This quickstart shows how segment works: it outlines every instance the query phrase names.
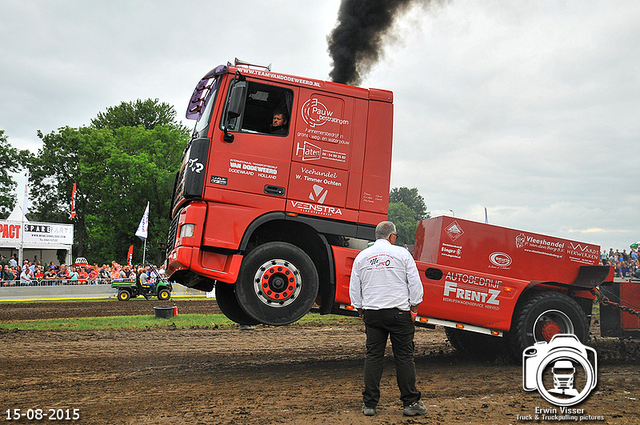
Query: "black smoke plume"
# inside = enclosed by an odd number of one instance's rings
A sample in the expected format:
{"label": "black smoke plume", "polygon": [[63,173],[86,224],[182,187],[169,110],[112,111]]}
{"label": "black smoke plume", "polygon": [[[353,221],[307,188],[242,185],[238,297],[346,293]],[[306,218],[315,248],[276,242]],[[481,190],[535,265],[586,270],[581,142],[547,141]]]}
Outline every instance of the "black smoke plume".
{"label": "black smoke plume", "polygon": [[341,3],[336,26],[328,37],[328,50],[333,62],[333,69],[330,73],[331,79],[336,82],[354,85],[360,85],[362,78],[379,59],[382,52],[384,35],[389,31],[397,15],[404,11],[411,4],[413,0],[343,0]]}

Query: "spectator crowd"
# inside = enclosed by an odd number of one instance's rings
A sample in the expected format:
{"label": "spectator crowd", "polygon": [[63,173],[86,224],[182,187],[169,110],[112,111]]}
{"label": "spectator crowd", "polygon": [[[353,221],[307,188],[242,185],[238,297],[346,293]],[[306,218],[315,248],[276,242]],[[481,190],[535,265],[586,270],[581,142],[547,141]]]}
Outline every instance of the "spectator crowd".
{"label": "spectator crowd", "polygon": [[[52,261],[48,264],[41,262],[35,257],[33,261],[25,260],[19,265],[18,260],[14,254],[10,259],[0,255],[0,286],[32,286],[69,285],[108,284],[114,279],[136,280],[136,272],[141,266],[120,265],[114,261],[110,265],[104,264],[100,267],[96,264],[76,264],[69,266],[62,264],[58,266]],[[158,269],[159,276],[164,276],[164,270]],[[145,273],[149,273],[149,267],[144,267]],[[153,279],[149,274],[148,279]]]}
{"label": "spectator crowd", "polygon": [[615,270],[615,277],[624,278],[635,278],[640,279],[640,263],[638,250],[632,248],[628,254],[625,248],[622,251],[610,249],[609,251],[603,251],[601,255],[601,263],[604,265],[613,266]]}

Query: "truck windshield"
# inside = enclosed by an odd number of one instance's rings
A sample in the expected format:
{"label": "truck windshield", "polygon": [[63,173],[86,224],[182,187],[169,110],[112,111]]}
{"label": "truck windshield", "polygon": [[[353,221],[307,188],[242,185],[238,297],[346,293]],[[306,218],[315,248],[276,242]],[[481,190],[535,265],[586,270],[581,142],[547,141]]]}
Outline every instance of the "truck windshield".
{"label": "truck windshield", "polygon": [[201,115],[199,116],[195,126],[195,132],[199,133],[208,127],[210,119],[209,119],[212,112],[213,106],[215,102],[220,77],[217,77],[212,84],[212,88],[207,95],[207,97],[204,101],[204,109]]}

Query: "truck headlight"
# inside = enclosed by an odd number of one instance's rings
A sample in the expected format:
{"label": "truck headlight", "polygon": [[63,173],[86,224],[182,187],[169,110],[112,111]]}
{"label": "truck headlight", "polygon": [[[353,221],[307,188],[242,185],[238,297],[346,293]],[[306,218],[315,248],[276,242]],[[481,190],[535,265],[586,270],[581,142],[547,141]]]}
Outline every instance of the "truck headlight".
{"label": "truck headlight", "polygon": [[180,237],[191,237],[194,235],[195,229],[195,225],[193,224],[183,224],[181,227],[180,233]]}

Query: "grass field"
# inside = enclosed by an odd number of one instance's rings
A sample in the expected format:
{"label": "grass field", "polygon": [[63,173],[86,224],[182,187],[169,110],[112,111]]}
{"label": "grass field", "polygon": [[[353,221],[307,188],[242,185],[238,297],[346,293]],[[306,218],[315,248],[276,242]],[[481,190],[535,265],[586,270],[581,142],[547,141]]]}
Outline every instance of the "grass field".
{"label": "grass field", "polygon": [[[221,314],[185,314],[167,318],[157,318],[153,315],[145,316],[123,316],[62,319],[7,321],[0,323],[0,328],[7,329],[32,330],[92,330],[121,329],[178,328],[214,328],[227,329],[239,326]],[[352,324],[357,322],[358,318],[330,315],[322,315],[315,313],[310,313],[291,326],[300,325],[329,325]]]}
{"label": "grass field", "polygon": [[[50,319],[5,321],[0,324],[0,329],[37,330],[106,330],[127,329],[136,330],[168,328],[176,329],[195,328],[207,329],[211,328],[220,329],[230,329],[239,325],[226,318],[223,314],[180,314],[170,318],[157,318],[153,315],[119,316]],[[328,315],[321,315],[317,313],[309,313],[291,326],[302,325],[319,326],[349,324],[357,323],[360,319],[348,316]],[[594,304],[592,313],[594,317],[599,318],[599,304]]]}

